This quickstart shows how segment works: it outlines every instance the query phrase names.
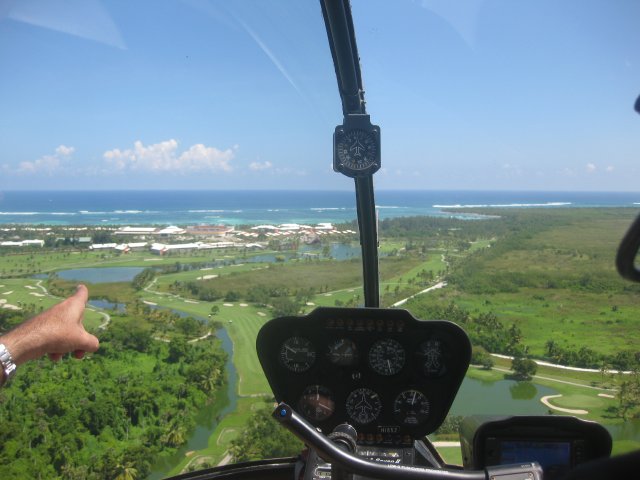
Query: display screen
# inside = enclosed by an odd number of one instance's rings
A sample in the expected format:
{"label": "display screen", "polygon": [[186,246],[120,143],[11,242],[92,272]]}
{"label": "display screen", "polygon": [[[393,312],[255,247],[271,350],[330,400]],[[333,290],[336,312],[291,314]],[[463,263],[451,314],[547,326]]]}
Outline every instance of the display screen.
{"label": "display screen", "polygon": [[551,467],[569,467],[571,463],[571,446],[570,442],[562,441],[502,441],[500,451],[500,465],[515,463],[536,461],[546,470]]}

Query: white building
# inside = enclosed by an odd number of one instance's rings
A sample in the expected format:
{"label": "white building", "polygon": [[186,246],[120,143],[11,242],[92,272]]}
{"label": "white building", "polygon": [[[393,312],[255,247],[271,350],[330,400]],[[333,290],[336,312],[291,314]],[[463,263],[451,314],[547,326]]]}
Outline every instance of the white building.
{"label": "white building", "polygon": [[133,227],[127,226],[118,229],[113,233],[116,235],[149,235],[154,234],[158,229],[154,227]]}
{"label": "white building", "polygon": [[91,250],[109,250],[113,249],[117,247],[117,243],[108,243],[104,244],[93,244],[88,248]]}
{"label": "white building", "polygon": [[170,226],[159,230],[154,233],[157,235],[165,236],[176,235],[180,235],[186,233],[186,230],[178,227],[176,226]]}
{"label": "white building", "polygon": [[43,247],[45,242],[42,240],[23,240],[21,241],[6,241],[0,242],[0,247],[23,247],[34,246]]}

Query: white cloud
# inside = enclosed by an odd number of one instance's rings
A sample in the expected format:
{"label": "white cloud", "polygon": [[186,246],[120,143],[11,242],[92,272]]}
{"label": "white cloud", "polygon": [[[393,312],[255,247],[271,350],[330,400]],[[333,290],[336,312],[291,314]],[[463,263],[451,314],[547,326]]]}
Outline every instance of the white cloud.
{"label": "white cloud", "polygon": [[64,145],[60,145],[55,149],[55,153],[51,155],[45,155],[34,161],[24,161],[19,163],[17,170],[18,173],[29,174],[33,174],[43,172],[50,175],[55,171],[59,170],[62,165],[62,161],[66,159],[75,151],[75,147],[69,147]]}
{"label": "white cloud", "polygon": [[61,145],[56,148],[55,153],[56,151],[56,155],[63,156],[69,156],[75,152],[75,148],[73,147],[68,147],[64,145]]}
{"label": "white cloud", "polygon": [[606,172],[612,172],[614,171],[614,167],[610,165],[606,167]]}
{"label": "white cloud", "polygon": [[262,163],[258,162],[252,162],[249,166],[250,170],[255,171],[261,171],[271,169],[273,166],[271,162],[270,161],[266,161]]}
{"label": "white cloud", "polygon": [[586,166],[586,170],[588,173],[592,173],[596,171],[597,168],[595,164],[591,163],[588,163]]}
{"label": "white cloud", "polygon": [[214,147],[208,147],[202,144],[196,144],[181,153],[178,150],[178,142],[174,139],[161,142],[146,146],[140,141],[136,141],[132,149],[121,150],[117,148],[104,153],[103,157],[112,167],[119,171],[130,170],[157,172],[173,172],[184,173],[206,171],[232,171],[230,163],[234,157],[236,146],[232,149],[220,150]]}

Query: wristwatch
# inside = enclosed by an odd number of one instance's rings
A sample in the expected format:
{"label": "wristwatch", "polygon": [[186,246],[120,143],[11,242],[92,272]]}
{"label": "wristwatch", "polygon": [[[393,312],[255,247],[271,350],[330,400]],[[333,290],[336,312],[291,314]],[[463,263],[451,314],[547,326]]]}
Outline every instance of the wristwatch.
{"label": "wristwatch", "polygon": [[12,358],[10,353],[4,344],[0,344],[0,367],[2,370],[4,375],[0,381],[0,387],[1,387],[8,382],[15,372],[16,366]]}

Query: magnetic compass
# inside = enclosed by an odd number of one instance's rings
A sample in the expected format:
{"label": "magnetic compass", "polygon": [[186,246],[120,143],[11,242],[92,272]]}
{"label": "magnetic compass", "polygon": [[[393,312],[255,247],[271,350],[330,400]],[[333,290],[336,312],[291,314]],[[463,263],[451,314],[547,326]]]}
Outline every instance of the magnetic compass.
{"label": "magnetic compass", "polygon": [[369,115],[346,115],[343,125],[336,127],[334,135],[334,160],[333,167],[335,172],[340,172],[349,177],[358,177],[374,174],[380,167],[380,127],[370,124]]}

